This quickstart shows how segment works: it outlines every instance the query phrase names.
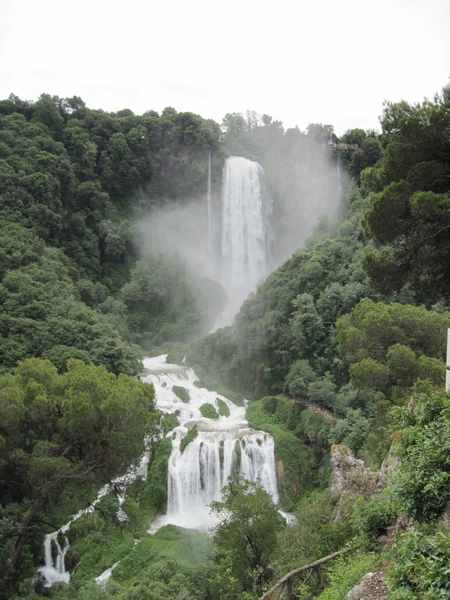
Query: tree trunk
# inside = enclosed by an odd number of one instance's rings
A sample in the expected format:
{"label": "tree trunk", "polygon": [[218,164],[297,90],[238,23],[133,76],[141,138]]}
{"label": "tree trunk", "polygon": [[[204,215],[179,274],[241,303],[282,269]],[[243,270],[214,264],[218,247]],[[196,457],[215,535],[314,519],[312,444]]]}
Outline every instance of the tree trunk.
{"label": "tree trunk", "polygon": [[8,562],[4,574],[5,587],[7,592],[12,592],[16,576],[16,572],[20,556],[26,537],[29,528],[37,514],[45,505],[46,497],[39,494],[30,507],[26,512],[20,521],[15,522],[11,520],[10,521],[13,527],[12,539]]}

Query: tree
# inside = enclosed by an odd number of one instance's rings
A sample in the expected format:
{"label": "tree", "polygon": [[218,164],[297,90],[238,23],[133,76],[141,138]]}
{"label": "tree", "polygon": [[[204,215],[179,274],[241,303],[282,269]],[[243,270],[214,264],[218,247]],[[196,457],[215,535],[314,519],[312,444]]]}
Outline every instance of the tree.
{"label": "tree", "polygon": [[373,192],[370,208],[366,211],[363,222],[366,233],[384,248],[378,249],[370,248],[366,253],[364,264],[374,286],[383,293],[400,290],[406,283],[411,283],[420,300],[436,300],[450,295],[450,267],[448,259],[450,248],[450,148],[447,135],[450,130],[450,87],[446,89],[432,101],[426,100],[420,104],[411,105],[403,101],[399,103],[386,103],[382,118],[383,131],[381,139],[385,152],[381,167],[365,169],[360,177],[366,190]]}
{"label": "tree", "polygon": [[243,591],[248,590],[254,585],[259,586],[268,580],[270,560],[277,545],[278,535],[284,524],[284,520],[278,511],[270,496],[262,487],[260,483],[251,483],[240,478],[230,478],[228,484],[222,491],[222,501],[211,503],[211,513],[219,518],[219,523],[213,529],[213,540],[226,563],[230,565],[232,574],[238,581]]}
{"label": "tree", "polygon": [[293,347],[298,353],[301,358],[308,358],[316,356],[320,350],[324,339],[325,334],[322,321],[316,310],[313,297],[309,294],[298,295],[296,299],[292,301],[295,311],[292,316],[290,322],[293,339]]}
{"label": "tree", "polygon": [[247,124],[245,119],[242,113],[227,113],[224,117],[222,121],[222,128],[229,134],[237,137],[243,134],[247,131]]}
{"label": "tree", "polygon": [[309,385],[317,379],[317,376],[307,360],[296,360],[291,366],[288,374],[285,379],[285,391],[289,392],[289,394],[295,398],[305,398],[307,395]]}
{"label": "tree", "polygon": [[416,406],[413,410],[406,408],[397,409],[394,415],[394,421],[397,431],[395,438],[397,440],[396,451],[401,461],[401,470],[397,475],[394,483],[395,489],[409,515],[417,519],[431,519],[439,517],[448,505],[450,494],[450,426],[449,419],[450,403],[448,394],[433,391],[431,385],[421,384]]}
{"label": "tree", "polygon": [[443,385],[446,331],[450,323],[450,316],[448,312],[438,313],[424,308],[407,305],[376,303],[366,297],[350,313],[337,321],[337,330],[340,350],[343,360],[348,364],[352,383],[359,389],[373,389],[385,392],[394,385],[399,395],[412,385],[417,378],[429,378],[437,385]]}
{"label": "tree", "polygon": [[48,94],[42,94],[34,106],[34,119],[42,123],[47,126],[52,134],[57,138],[61,137],[64,119],[63,118],[57,101],[58,97],[52,97]]}
{"label": "tree", "polygon": [[155,437],[159,429],[159,414],[155,408],[153,387],[124,375],[117,377],[104,368],[85,364],[77,359],[69,361],[66,374],[58,375],[56,368],[48,360],[30,359],[19,364],[13,375],[0,377],[0,517],[4,550],[1,554],[4,587],[2,591],[8,597],[17,582],[21,564],[21,555],[36,524],[67,487],[74,482],[91,482],[99,485],[110,481],[113,476],[120,475],[143,452],[145,436]]}
{"label": "tree", "polygon": [[314,140],[319,143],[325,144],[332,140],[334,141],[336,138],[334,131],[334,126],[327,124],[326,125],[314,123],[310,123],[307,128],[307,135]]}

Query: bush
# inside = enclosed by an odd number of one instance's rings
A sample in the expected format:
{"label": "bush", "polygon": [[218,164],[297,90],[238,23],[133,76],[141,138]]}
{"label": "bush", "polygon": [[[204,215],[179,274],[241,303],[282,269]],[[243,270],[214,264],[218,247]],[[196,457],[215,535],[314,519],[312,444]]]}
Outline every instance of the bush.
{"label": "bush", "polygon": [[395,600],[412,600],[421,598],[440,599],[448,598],[450,586],[450,536],[439,532],[429,537],[416,529],[403,535],[401,539],[403,543],[399,546],[398,559],[388,573],[389,580],[392,588],[390,599]]}
{"label": "bush", "polygon": [[353,535],[353,531],[348,523],[343,523],[335,521],[335,506],[329,489],[322,491],[315,491],[303,497],[298,504],[295,512],[296,522],[285,530],[281,544],[282,552],[281,558],[282,572],[288,572],[300,564],[307,564],[330,554],[343,547]]}
{"label": "bush", "polygon": [[218,419],[219,415],[216,409],[213,405],[209,403],[205,403],[200,407],[200,411],[203,417],[205,418],[214,419]]}
{"label": "bush", "polygon": [[331,567],[330,577],[330,585],[316,600],[346,600],[347,594],[351,589],[361,582],[362,578],[370,571],[376,570],[376,556],[373,554],[359,554],[349,559],[346,557],[339,557]]}
{"label": "bush", "polygon": [[194,440],[198,435],[198,430],[196,425],[194,425],[188,432],[185,437],[181,440],[180,445],[180,450],[181,454],[183,453],[188,444]]}
{"label": "bush", "polygon": [[163,425],[164,433],[166,433],[179,426],[180,424],[177,413],[179,414],[179,410],[174,413],[168,413],[164,414],[163,419]]}
{"label": "bush", "polygon": [[172,448],[172,443],[170,438],[164,438],[156,444],[153,460],[148,470],[147,483],[141,495],[141,509],[151,512],[162,512],[166,511],[167,493],[168,463]]}
{"label": "bush", "polygon": [[396,434],[400,442],[397,447],[402,463],[402,469],[395,483],[395,489],[404,505],[404,509],[414,518],[423,519],[437,518],[442,514],[450,498],[450,425],[448,419],[448,415],[450,411],[450,398],[445,394],[435,393],[428,389],[420,398],[415,410],[403,409],[398,409],[395,414],[397,427],[401,430],[401,435]]}
{"label": "bush", "polygon": [[220,416],[230,417],[230,411],[228,406],[224,401],[219,398],[216,398],[216,399],[218,403],[218,411]]}
{"label": "bush", "polygon": [[351,522],[357,533],[363,537],[365,545],[372,546],[379,536],[384,533],[388,526],[392,524],[398,513],[398,506],[393,500],[392,495],[387,492],[382,494],[374,495],[371,500],[367,501],[362,498],[357,498],[355,509],[351,518]]}
{"label": "bush", "polygon": [[180,399],[185,403],[189,403],[190,399],[190,397],[189,393],[187,389],[181,386],[174,385],[172,388],[173,393]]}

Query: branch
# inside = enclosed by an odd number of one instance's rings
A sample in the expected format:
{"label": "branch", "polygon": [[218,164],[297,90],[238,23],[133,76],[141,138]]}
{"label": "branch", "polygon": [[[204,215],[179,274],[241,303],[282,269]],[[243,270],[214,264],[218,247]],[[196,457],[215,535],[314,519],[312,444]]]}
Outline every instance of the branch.
{"label": "branch", "polygon": [[[35,518],[33,522],[40,523],[47,525],[53,529],[54,530],[60,532],[58,533],[62,533],[60,527],[50,522],[43,519],[37,518]],[[30,529],[30,528],[31,527],[27,528]]]}
{"label": "branch", "polygon": [[0,519],[4,519],[11,522],[12,523],[17,525],[16,520],[15,522],[4,508],[0,502]]}
{"label": "branch", "polygon": [[334,553],[318,560],[312,563],[305,565],[290,572],[286,575],[267,591],[259,600],[268,600],[271,596],[273,592],[288,581],[293,577],[298,574],[306,570],[314,568],[322,564],[334,559],[343,554],[350,551],[356,549],[352,547]]}
{"label": "branch", "polygon": [[[442,227],[438,230],[432,234],[426,237],[422,238],[416,246],[417,249],[419,249],[426,245],[432,241],[439,235],[450,228],[450,224]],[[414,252],[414,248],[411,252],[411,253]]]}

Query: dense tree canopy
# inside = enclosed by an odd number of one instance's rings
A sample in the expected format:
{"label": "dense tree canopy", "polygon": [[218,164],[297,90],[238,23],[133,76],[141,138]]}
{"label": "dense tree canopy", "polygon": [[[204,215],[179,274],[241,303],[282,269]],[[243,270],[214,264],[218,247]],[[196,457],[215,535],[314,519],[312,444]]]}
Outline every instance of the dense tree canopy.
{"label": "dense tree canopy", "polygon": [[2,523],[3,551],[1,555],[5,589],[10,590],[19,573],[22,550],[33,552],[31,532],[55,499],[64,494],[65,488],[75,482],[85,483],[90,481],[99,485],[124,472],[143,451],[145,436],[151,438],[158,433],[159,416],[155,409],[153,387],[123,375],[117,377],[103,367],[87,366],[82,361],[69,360],[67,372],[61,375],[49,361],[30,359],[19,364],[12,375],[3,375],[0,380],[0,512]]}
{"label": "dense tree canopy", "polygon": [[371,204],[364,218],[364,224],[367,234],[384,247],[367,252],[364,263],[374,285],[382,291],[398,290],[409,282],[421,299],[435,301],[450,294],[450,268],[448,259],[450,244],[449,225],[450,187],[450,146],[449,142],[450,120],[450,88],[445,88],[433,101],[425,100],[422,104],[411,105],[403,101],[399,103],[386,103],[381,122],[383,130],[381,141],[384,148],[384,157],[381,167],[368,169],[362,175],[362,182],[366,189],[372,191]]}
{"label": "dense tree canopy", "polygon": [[214,316],[224,309],[226,299],[224,292],[219,284],[196,274],[182,259],[175,255],[169,257],[153,255],[140,260],[132,271],[129,282],[121,290],[121,299],[127,307],[129,326],[137,341],[143,345],[158,345],[165,341],[188,341],[200,333],[205,333],[211,328]]}
{"label": "dense tree canopy", "polygon": [[236,387],[259,396],[269,393],[278,393],[284,390],[284,381],[292,365],[298,360],[306,360],[320,377],[330,370],[343,383],[342,364],[336,354],[335,322],[338,317],[347,312],[365,296],[375,296],[368,286],[365,273],[361,269],[360,262],[365,240],[359,221],[364,202],[355,188],[349,195],[351,203],[347,220],[342,223],[337,232],[322,232],[311,240],[311,246],[300,249],[278,269],[272,273],[244,303],[232,329],[221,330],[195,344],[189,352],[187,358],[193,364],[199,364],[215,373],[224,383],[232,388]]}
{"label": "dense tree canopy", "polygon": [[401,390],[408,388],[418,379],[429,379],[439,385],[443,385],[445,369],[446,332],[450,324],[450,313],[430,312],[424,308],[398,304],[375,303],[365,298],[349,315],[338,322],[338,336],[342,357],[350,366],[350,373],[352,381],[357,387],[378,389],[384,391],[393,386],[397,386]]}

